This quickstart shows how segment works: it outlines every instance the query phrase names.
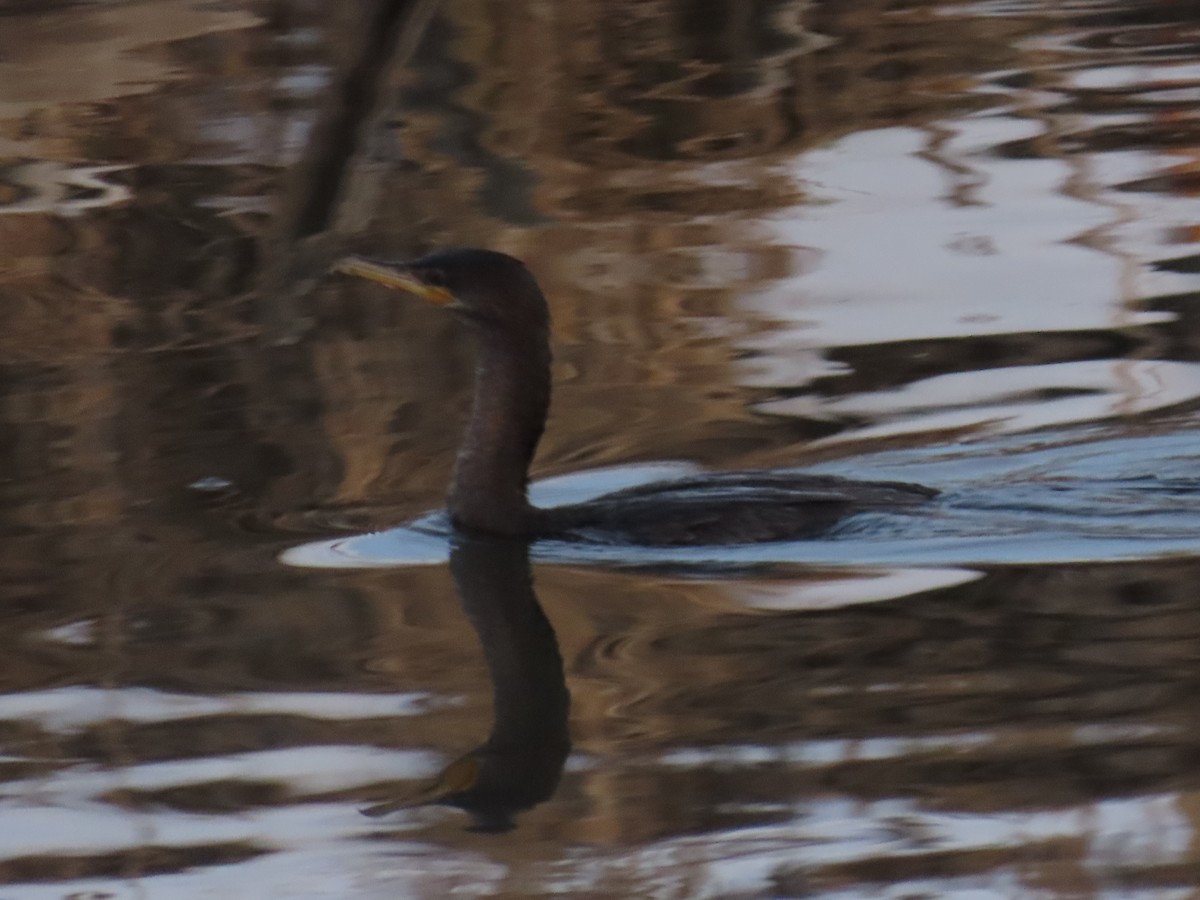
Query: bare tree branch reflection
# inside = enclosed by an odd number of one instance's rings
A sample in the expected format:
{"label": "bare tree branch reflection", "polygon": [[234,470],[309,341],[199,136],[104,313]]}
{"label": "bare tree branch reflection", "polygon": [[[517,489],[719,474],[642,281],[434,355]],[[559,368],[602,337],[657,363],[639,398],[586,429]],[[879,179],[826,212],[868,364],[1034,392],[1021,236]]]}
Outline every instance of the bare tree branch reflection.
{"label": "bare tree branch reflection", "polygon": [[303,160],[291,171],[279,200],[274,234],[268,239],[268,254],[259,288],[259,318],[270,338],[278,342],[294,342],[306,326],[302,298],[320,276],[332,254],[348,235],[367,227],[381,181],[397,162],[373,137],[380,134],[393,109],[384,101],[407,65],[442,0],[378,0],[374,3],[348,5],[344,13],[353,19],[346,28],[348,50],[338,79],[310,135]]}

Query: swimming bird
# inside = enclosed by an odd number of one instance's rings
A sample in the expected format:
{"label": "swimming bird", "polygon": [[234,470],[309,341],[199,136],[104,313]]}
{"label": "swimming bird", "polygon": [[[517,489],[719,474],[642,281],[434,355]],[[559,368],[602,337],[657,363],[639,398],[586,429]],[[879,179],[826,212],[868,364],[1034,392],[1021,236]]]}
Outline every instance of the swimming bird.
{"label": "swimming bird", "polygon": [[335,264],[334,270],[414,295],[457,314],[475,335],[477,364],[471,410],[450,485],[447,508],[453,527],[467,533],[524,539],[559,538],[651,546],[724,545],[798,539],[817,536],[845,518],[861,511],[907,508],[936,496],[931,488],[905,483],[865,481],[784,471],[749,471],[701,474],[623,489],[577,504],[547,508],[532,506],[527,497],[528,471],[545,426],[551,395],[550,317],[546,298],[529,269],[518,259],[496,251],[472,247],[441,250],[411,261],[391,263],[350,256]]}

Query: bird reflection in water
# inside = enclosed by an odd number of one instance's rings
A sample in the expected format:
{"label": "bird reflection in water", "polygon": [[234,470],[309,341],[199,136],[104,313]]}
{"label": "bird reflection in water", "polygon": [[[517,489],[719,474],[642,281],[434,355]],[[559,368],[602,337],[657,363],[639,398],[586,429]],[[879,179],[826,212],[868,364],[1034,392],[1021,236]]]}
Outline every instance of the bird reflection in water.
{"label": "bird reflection in water", "polygon": [[473,817],[472,831],[501,832],[513,829],[515,815],[548,799],[557,788],[570,747],[568,720],[570,700],[556,637],[534,593],[527,541],[461,536],[455,537],[450,556],[450,569],[463,607],[482,644],[493,687],[494,723],[486,743],[449,764],[432,784],[415,796],[392,799],[364,809],[366,815],[378,817],[403,809],[429,805],[446,805],[463,809]]}

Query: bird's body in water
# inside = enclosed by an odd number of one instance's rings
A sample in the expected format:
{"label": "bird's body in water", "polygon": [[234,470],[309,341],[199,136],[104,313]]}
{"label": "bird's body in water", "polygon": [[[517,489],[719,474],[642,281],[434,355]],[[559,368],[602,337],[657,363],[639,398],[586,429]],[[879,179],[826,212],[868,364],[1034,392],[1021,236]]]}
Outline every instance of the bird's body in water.
{"label": "bird's body in water", "polygon": [[926,501],[937,493],[923,486],[900,483],[857,481],[836,477],[765,471],[706,474],[623,489],[579,504],[549,508],[532,507],[527,498],[528,471],[547,418],[551,388],[549,314],[546,300],[530,271],[519,260],[498,252],[467,248],[441,251],[407,263],[379,263],[357,258],[342,260],[335,269],[414,294],[458,313],[475,333],[478,355],[472,410],[455,466],[447,508],[454,527],[470,533],[521,538],[571,538],[644,545],[725,545],[815,537],[848,516],[859,512],[903,508]]}

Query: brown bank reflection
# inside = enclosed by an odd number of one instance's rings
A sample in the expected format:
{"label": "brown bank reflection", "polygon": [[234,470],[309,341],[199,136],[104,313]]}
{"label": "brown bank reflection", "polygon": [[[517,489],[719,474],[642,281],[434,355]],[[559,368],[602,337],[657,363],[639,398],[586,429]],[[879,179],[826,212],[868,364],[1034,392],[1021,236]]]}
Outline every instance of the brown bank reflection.
{"label": "brown bank reflection", "polygon": [[[565,651],[581,765],[507,837],[427,829],[398,851],[356,813],[381,783],[430,773],[409,757],[460,752],[484,734],[471,668],[479,653],[436,571],[334,575],[282,571],[276,526],[356,516],[352,530],[401,521],[437,503],[467,396],[465,353],[453,328],[354,291],[317,290],[310,329],[294,347],[268,346],[246,304],[276,229],[300,240],[338,214],[268,218],[341,68],[376,3],[0,3],[0,350],[3,714],[0,880],[6,896],[94,896],[297,896],[296,879],[328,896],[446,896],[453,893],[699,896],[1188,896],[1200,881],[1197,564],[1188,560],[994,570],[976,582],[876,605],[804,608],[799,573],[717,586],[654,574],[546,569],[538,587]],[[1031,402],[1084,385],[1049,380],[1056,363],[1174,361],[1198,360],[1196,6],[1193,0],[996,3],[688,2],[452,3],[433,20],[411,66],[388,69],[359,158],[366,182],[361,249],[405,255],[425,242],[493,245],[528,259],[553,293],[561,393],[539,474],[675,456],[726,467],[805,462],[813,439],[896,416],[862,401],[958,372],[990,385],[1002,368],[1048,373],[1027,386]],[[489,801],[493,823],[551,790],[566,739],[520,704],[477,752],[527,744],[529,771],[497,768],[508,795]],[[492,640],[498,713],[532,691],[505,642]],[[489,785],[475,758],[425,799]],[[977,391],[952,400],[969,423],[992,419]],[[890,307],[916,332],[863,334]],[[869,252],[920,237],[898,270]],[[186,485],[229,486],[199,509]],[[1005,302],[964,309],[992,281]],[[1012,282],[1006,277],[1042,260],[1063,263]],[[561,708],[546,660],[544,709]],[[484,640],[518,630],[501,616]]]}
{"label": "brown bank reflection", "polygon": [[493,686],[493,728],[484,744],[445,767],[435,783],[416,795],[385,801],[363,811],[375,818],[408,807],[430,804],[452,805],[471,813],[476,831],[505,831],[514,827],[513,815],[549,798],[557,787],[570,746],[568,723],[570,700],[556,637],[534,593],[528,544],[520,541],[456,537],[449,564],[460,600],[483,648]]}
{"label": "brown bank reflection", "polygon": [[[1195,686],[1194,646],[1200,623],[1191,600],[1195,563],[996,569],[978,582],[886,603],[757,615],[713,605],[800,592],[794,581],[753,580],[723,588],[663,579],[635,612],[632,591],[608,604],[609,628],[572,668],[580,749],[603,756],[603,763],[582,776],[591,805],[570,836],[593,845],[586,858],[603,860],[595,886],[617,897],[638,895],[630,869],[655,865],[669,896],[692,896],[727,876],[746,888],[745,896],[807,896],[855,888],[876,896],[949,896],[953,890],[997,889],[997,896],[1100,896],[1097,885],[1176,886],[1193,883],[1198,866],[1195,842],[1198,784],[1192,760],[1200,740],[1190,696]],[[709,606],[709,616],[674,612],[655,621],[650,606],[670,607],[672,595]],[[737,881],[736,866],[757,866],[765,883]],[[592,717],[598,693],[607,699],[604,717]],[[551,605],[555,579],[546,572],[546,600]]]}

